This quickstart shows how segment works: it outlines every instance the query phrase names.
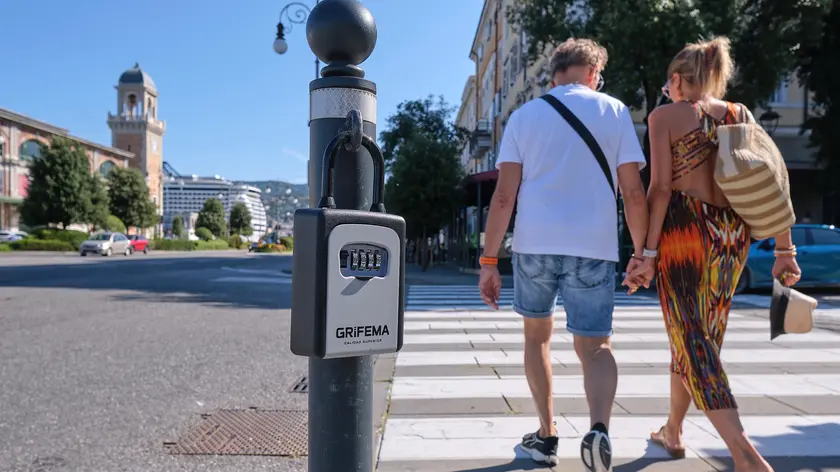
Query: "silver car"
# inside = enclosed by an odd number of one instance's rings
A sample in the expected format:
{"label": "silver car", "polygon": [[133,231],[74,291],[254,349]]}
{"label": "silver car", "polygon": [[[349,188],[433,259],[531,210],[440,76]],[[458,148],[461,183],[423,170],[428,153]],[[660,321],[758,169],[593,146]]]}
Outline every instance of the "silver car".
{"label": "silver car", "polygon": [[81,256],[85,256],[89,253],[99,254],[103,256],[110,256],[114,254],[122,254],[126,256],[131,255],[130,241],[125,234],[114,232],[115,233],[107,232],[93,235],[87,240],[82,243],[79,250]]}

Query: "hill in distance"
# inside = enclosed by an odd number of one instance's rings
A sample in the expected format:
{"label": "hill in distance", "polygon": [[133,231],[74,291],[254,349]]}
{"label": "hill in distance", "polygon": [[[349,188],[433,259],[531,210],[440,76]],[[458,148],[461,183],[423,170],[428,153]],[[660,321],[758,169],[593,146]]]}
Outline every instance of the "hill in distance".
{"label": "hill in distance", "polygon": [[[298,197],[308,197],[309,189],[307,184],[294,184],[277,180],[261,180],[257,181],[242,181],[237,183],[240,183],[256,187],[260,189],[264,198],[273,194],[276,195],[280,192],[285,192],[285,189],[290,188],[292,189],[291,196]],[[265,192],[268,188],[272,189],[270,193]]]}

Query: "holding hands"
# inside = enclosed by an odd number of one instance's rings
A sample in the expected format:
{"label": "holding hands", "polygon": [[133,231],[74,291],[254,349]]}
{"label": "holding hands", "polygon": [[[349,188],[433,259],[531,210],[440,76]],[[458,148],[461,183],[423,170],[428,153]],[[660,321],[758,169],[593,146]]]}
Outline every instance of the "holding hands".
{"label": "holding hands", "polygon": [[651,282],[655,274],[655,257],[639,257],[634,255],[628,263],[626,270],[626,276],[621,285],[628,287],[628,294],[633,294],[641,287],[649,288]]}

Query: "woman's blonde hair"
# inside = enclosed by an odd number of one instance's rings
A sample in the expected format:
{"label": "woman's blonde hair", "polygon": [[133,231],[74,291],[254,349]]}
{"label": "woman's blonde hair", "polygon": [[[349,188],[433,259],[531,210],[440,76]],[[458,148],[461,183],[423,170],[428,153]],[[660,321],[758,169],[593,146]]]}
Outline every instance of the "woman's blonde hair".
{"label": "woman's blonde hair", "polygon": [[668,78],[676,73],[694,87],[701,93],[720,99],[725,95],[728,83],[733,74],[733,63],[730,53],[730,40],[726,37],[720,36],[707,41],[700,41],[686,45],[674,58],[671,62],[668,69]]}

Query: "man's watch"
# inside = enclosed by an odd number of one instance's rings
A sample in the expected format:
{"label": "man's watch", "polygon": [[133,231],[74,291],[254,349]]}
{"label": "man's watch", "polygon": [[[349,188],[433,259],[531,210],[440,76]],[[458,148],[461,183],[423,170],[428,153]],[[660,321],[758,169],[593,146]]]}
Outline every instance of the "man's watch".
{"label": "man's watch", "polygon": [[658,250],[653,249],[653,250],[645,248],[644,250],[643,248],[642,256],[648,258],[656,258],[658,254]]}

